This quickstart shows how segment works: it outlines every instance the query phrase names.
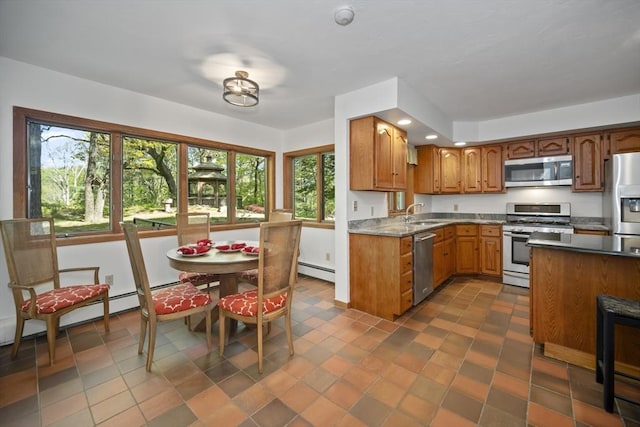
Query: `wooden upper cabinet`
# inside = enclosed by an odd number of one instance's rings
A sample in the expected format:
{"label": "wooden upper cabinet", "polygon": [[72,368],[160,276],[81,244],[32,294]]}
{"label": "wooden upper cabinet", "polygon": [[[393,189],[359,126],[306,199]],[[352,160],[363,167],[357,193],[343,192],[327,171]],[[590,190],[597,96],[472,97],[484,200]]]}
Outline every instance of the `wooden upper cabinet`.
{"label": "wooden upper cabinet", "polygon": [[558,137],[560,138],[541,139],[537,141],[537,151],[536,156],[541,157],[551,156],[558,155],[565,155],[570,153],[570,147],[569,138],[565,137]]}
{"label": "wooden upper cabinet", "polygon": [[407,186],[407,167],[408,145],[408,140],[406,131],[394,127],[393,161],[394,169],[394,188],[400,188],[405,189]]}
{"label": "wooden upper cabinet", "polygon": [[593,135],[584,135],[574,137],[573,144],[573,154],[574,158],[573,167],[573,191],[603,191],[603,143],[601,134],[595,134]]}
{"label": "wooden upper cabinet", "polygon": [[502,146],[487,146],[481,148],[482,174],[482,192],[503,192],[503,171],[502,150]]}
{"label": "wooden upper cabinet", "polygon": [[526,158],[535,157],[536,152],[535,147],[535,140],[528,141],[524,141],[514,142],[506,144],[505,155],[506,159],[511,159]]}
{"label": "wooden upper cabinet", "polygon": [[434,145],[417,146],[418,164],[414,171],[414,192],[424,194],[437,194],[441,192],[440,178],[441,176],[441,169],[440,148]]}
{"label": "wooden upper cabinet", "polygon": [[628,152],[636,152],[640,151],[640,128],[614,132],[609,133],[609,141],[611,154],[614,154]]}
{"label": "wooden upper cabinet", "polygon": [[462,188],[461,183],[461,152],[459,149],[451,148],[443,148],[440,150],[441,168],[441,193],[460,193]]}
{"label": "wooden upper cabinet", "polygon": [[401,191],[406,189],[407,147],[406,133],[375,117],[371,116],[358,119],[350,120],[350,190]]}
{"label": "wooden upper cabinet", "polygon": [[462,184],[462,188],[465,193],[477,193],[482,192],[482,150],[478,146],[473,148],[465,148],[462,152],[462,177],[463,175]]}

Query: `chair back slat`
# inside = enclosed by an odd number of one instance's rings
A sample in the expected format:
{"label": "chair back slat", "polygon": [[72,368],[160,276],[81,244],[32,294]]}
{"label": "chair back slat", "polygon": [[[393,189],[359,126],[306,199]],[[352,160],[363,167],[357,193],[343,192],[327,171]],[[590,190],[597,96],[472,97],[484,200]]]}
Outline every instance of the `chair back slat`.
{"label": "chair back slat", "polygon": [[178,244],[180,246],[196,243],[198,240],[210,238],[210,218],[209,213],[200,213],[191,212],[187,213],[180,213],[176,214],[176,220]]}
{"label": "chair back slat", "polygon": [[124,234],[135,285],[139,301],[141,311],[148,313],[149,316],[155,316],[155,312],[150,305],[152,300],[151,296],[151,292],[146,269],[137,228],[134,224],[128,223],[121,223]]}
{"label": "chair back slat", "polygon": [[268,297],[281,293],[288,292],[290,297],[296,281],[296,270],[302,221],[282,221],[262,223],[260,227],[260,245],[258,285],[259,299],[263,296]]}
{"label": "chair back slat", "polygon": [[34,218],[32,219],[16,219],[0,221],[0,228],[2,236],[3,245],[11,282],[19,285],[32,286],[48,283],[52,283],[57,289],[60,285],[59,280],[54,227],[52,218]]}

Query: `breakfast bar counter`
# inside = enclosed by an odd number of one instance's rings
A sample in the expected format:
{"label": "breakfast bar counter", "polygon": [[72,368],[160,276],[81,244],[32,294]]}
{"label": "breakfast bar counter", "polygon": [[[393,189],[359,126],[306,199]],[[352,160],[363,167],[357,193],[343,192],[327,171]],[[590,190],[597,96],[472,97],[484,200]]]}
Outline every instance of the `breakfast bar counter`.
{"label": "breakfast bar counter", "polygon": [[[595,367],[596,323],[596,296],[601,293],[640,301],[640,255],[633,246],[621,248],[615,236],[573,235],[562,236],[560,240],[546,240],[544,235],[532,234],[528,242],[530,248],[530,324],[534,341],[544,345],[544,354],[577,365],[591,368]],[[640,330],[618,325],[616,329],[616,357],[617,369],[637,375],[640,371]]]}

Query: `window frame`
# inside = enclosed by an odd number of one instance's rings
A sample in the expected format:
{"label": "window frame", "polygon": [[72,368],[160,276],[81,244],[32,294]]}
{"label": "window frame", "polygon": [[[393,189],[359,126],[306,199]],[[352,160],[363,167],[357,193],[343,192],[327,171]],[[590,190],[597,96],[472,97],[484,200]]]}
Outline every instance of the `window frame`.
{"label": "window frame", "polygon": [[[123,235],[118,224],[122,219],[122,170],[120,166],[122,162],[122,136],[131,136],[174,143],[178,144],[178,191],[177,212],[186,212],[188,208],[187,153],[188,146],[197,146],[228,151],[229,157],[227,173],[229,177],[229,202],[233,210],[226,224],[212,225],[211,229],[220,230],[256,227],[258,223],[243,222],[235,223],[236,195],[235,182],[236,171],[235,164],[236,153],[264,156],[266,160],[266,203],[265,210],[275,206],[275,152],[271,151],[182,135],[101,121],[56,113],[14,106],[13,111],[13,218],[26,218],[28,213],[28,199],[26,191],[28,182],[27,173],[28,152],[27,123],[31,121],[63,127],[64,126],[111,134],[111,148],[110,229],[106,231],[58,238],[56,243],[60,246],[121,240]],[[175,227],[156,230],[152,229],[141,229],[141,236],[159,236],[175,234]]]}
{"label": "window frame", "polygon": [[316,176],[317,194],[317,201],[316,220],[303,219],[303,225],[311,227],[333,229],[335,228],[335,221],[322,220],[323,198],[323,190],[322,185],[323,181],[322,158],[323,154],[332,153],[335,155],[335,144],[326,145],[314,147],[293,151],[283,153],[283,208],[292,210],[295,217],[294,188],[294,158],[315,155],[318,163]]}

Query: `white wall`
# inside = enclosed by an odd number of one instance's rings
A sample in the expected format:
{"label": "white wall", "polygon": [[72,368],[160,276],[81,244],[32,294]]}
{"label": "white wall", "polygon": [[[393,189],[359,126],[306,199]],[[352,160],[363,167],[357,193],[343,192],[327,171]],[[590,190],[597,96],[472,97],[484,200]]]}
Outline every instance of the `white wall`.
{"label": "white wall", "polygon": [[[12,107],[18,106],[145,128],[273,151],[277,153],[277,188],[282,189],[282,148],[286,136],[285,132],[244,121],[240,121],[183,105],[59,73],[0,57],[0,157],[0,219],[12,218],[13,212],[12,175],[12,146],[13,136]],[[101,278],[106,274],[114,274],[114,286],[111,292],[114,296],[133,291],[132,278],[124,241],[107,243],[61,247],[59,251],[60,267],[99,265]],[[175,281],[177,272],[168,267],[164,253],[176,244],[174,237],[142,239],[152,285]],[[0,344],[13,341],[15,318],[12,297],[6,285],[9,280],[3,252],[0,248]],[[257,229],[213,233],[212,239],[239,239],[254,240],[258,238]],[[324,251],[318,261],[309,257],[317,256],[315,251],[305,249],[306,262],[322,265],[326,263]],[[25,334],[43,330],[41,322],[27,322]],[[63,317],[62,325],[75,322],[87,314],[79,313]],[[333,138],[333,130],[330,126],[319,139],[328,144]],[[311,145],[316,143],[315,130],[312,126],[306,133]],[[277,206],[281,206],[282,196],[280,190],[276,196]],[[122,299],[111,304],[115,311],[121,306]],[[306,142],[300,139],[300,147]],[[324,237],[329,243],[333,239]]]}

